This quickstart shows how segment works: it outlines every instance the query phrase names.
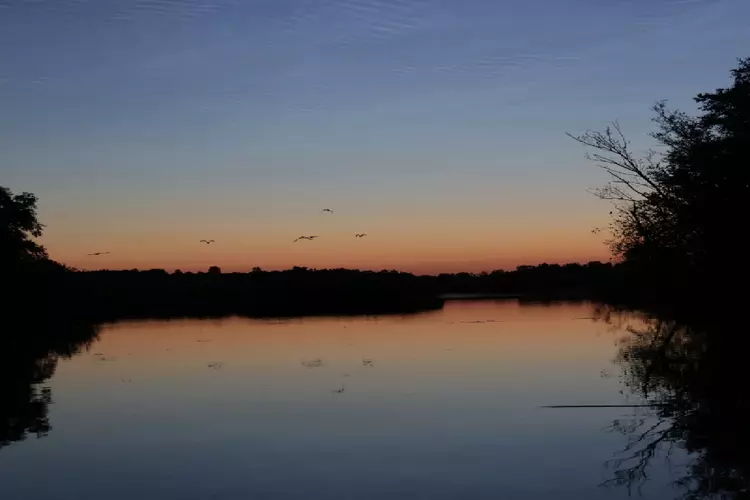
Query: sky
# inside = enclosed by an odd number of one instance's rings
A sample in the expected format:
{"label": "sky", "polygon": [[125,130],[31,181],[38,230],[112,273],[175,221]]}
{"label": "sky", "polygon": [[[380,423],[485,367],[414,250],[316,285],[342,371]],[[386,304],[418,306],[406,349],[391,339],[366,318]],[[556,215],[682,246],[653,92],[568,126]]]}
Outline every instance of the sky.
{"label": "sky", "polygon": [[[609,206],[587,192],[606,182],[603,173],[583,158],[585,149],[565,134],[600,128],[617,119],[639,152],[651,146],[651,105],[664,98],[673,107],[693,111],[693,95],[728,85],[729,71],[750,48],[750,2],[743,0],[0,0],[0,184],[16,192],[29,191],[39,196],[39,217],[47,227],[41,241],[55,260],[83,269],[154,268],[200,270],[216,264],[226,271],[295,266],[387,268],[423,273],[489,270],[543,262],[608,260],[605,236],[591,231],[607,224]],[[320,235],[315,241],[291,242],[299,235]],[[199,239],[216,239],[215,245],[200,244]]]}

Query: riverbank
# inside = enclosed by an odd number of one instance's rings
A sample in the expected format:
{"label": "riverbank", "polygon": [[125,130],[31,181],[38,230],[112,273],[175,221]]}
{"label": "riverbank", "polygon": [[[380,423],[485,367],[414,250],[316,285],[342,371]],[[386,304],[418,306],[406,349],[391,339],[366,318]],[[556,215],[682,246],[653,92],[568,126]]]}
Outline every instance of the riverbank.
{"label": "riverbank", "polygon": [[43,314],[79,317],[93,322],[126,318],[213,317],[236,315],[255,317],[328,315],[401,314],[441,308],[445,300],[476,299],[516,299],[524,301],[590,300],[615,302],[631,295],[621,267],[610,264],[590,263],[586,264],[523,266],[513,271],[472,274],[467,273],[419,276],[403,272],[295,268],[283,271],[255,271],[248,273],[222,273],[218,271],[203,273],[169,273],[163,270],[43,272],[20,275],[10,282],[16,293],[5,305],[19,315]]}

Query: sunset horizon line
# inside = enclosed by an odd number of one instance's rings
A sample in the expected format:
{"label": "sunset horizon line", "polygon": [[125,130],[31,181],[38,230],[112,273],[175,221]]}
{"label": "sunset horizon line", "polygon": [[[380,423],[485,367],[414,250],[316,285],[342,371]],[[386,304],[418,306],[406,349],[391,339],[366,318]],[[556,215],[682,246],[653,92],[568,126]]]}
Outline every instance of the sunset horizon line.
{"label": "sunset horizon line", "polygon": [[219,264],[213,264],[205,266],[175,267],[170,266],[164,267],[118,267],[86,268],[75,266],[68,266],[76,271],[87,272],[117,272],[136,271],[140,272],[155,271],[164,271],[171,274],[178,271],[184,273],[207,273],[211,267],[218,267],[223,274],[244,274],[251,273],[255,269],[265,272],[274,272],[289,271],[295,269],[304,269],[312,271],[326,271],[337,270],[367,272],[389,272],[394,271],[412,274],[420,276],[436,276],[442,274],[459,274],[463,273],[476,274],[491,273],[499,271],[511,272],[523,267],[536,267],[544,265],[554,266],[579,265],[586,265],[591,263],[612,264],[617,262],[613,256],[605,259],[593,257],[589,258],[568,260],[562,259],[544,260],[533,263],[528,262],[497,267],[485,267],[479,270],[475,269],[420,271],[416,269],[431,267],[427,265],[408,266],[410,265],[392,266],[320,266],[322,267],[300,265],[282,266],[278,265],[264,266],[258,266],[226,267]]}

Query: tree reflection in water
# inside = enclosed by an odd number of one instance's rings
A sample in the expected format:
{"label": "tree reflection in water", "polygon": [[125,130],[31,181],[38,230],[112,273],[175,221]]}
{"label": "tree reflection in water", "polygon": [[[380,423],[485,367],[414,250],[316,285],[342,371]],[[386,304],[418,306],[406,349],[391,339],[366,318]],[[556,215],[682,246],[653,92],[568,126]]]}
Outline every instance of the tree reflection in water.
{"label": "tree reflection in water", "polygon": [[673,315],[669,318],[600,306],[595,313],[598,319],[628,330],[629,335],[621,341],[616,360],[623,370],[623,381],[630,394],[658,405],[647,411],[642,418],[613,422],[612,430],[627,436],[628,443],[608,464],[614,471],[614,476],[603,484],[638,489],[648,478],[649,466],[658,458],[669,459],[674,448],[683,448],[689,455],[685,473],[676,482],[680,499],[750,499],[750,397],[747,392],[748,374],[748,341],[746,328],[729,316],[709,319]]}
{"label": "tree reflection in water", "polygon": [[2,328],[3,332],[0,336],[0,449],[14,442],[25,439],[28,435],[45,436],[50,430],[48,407],[51,401],[50,389],[41,385],[54,374],[59,358],[68,358],[87,348],[98,339],[98,327],[91,324],[59,320],[37,321],[31,319],[24,321],[7,321]]}

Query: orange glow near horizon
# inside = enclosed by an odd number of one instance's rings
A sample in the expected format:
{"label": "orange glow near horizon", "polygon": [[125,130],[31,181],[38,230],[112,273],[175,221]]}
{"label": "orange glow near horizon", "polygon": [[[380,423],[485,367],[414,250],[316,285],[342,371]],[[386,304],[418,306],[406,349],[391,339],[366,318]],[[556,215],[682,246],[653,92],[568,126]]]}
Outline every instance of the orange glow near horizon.
{"label": "orange glow near horizon", "polygon": [[[456,208],[445,206],[418,209],[415,205],[372,207],[370,203],[355,204],[353,200],[333,205],[335,214],[322,214],[319,210],[306,208],[315,202],[297,200],[266,215],[255,201],[228,214],[188,214],[169,207],[151,213],[148,209],[132,205],[127,211],[111,206],[97,212],[43,213],[41,219],[49,224],[41,243],[46,246],[52,258],[79,269],[153,269],[203,271],[214,265],[227,272],[250,271],[253,267],[274,270],[299,266],[313,268],[395,269],[423,274],[447,272],[477,272],[543,263],[587,262],[593,260],[606,261],[611,257],[601,234],[592,234],[591,229],[605,225],[599,200],[588,199],[577,207],[563,203],[558,208],[550,199],[540,205],[508,196],[496,205],[456,203]],[[293,242],[299,235],[318,235],[317,240]],[[214,239],[216,244],[204,245],[200,239]],[[367,232],[366,238],[355,238],[354,233]],[[112,252],[96,257],[87,255],[94,252]]]}
{"label": "orange glow near horizon", "polygon": [[[259,266],[264,269],[286,269],[296,266],[315,268],[395,269],[423,274],[447,272],[477,272],[543,263],[583,262],[610,259],[602,234],[592,234],[591,229],[607,225],[609,207],[604,202],[573,189],[565,191],[562,185],[553,188],[521,182],[495,182],[483,179],[435,176],[413,184],[363,184],[350,193],[345,184],[309,188],[309,192],[272,185],[258,193],[241,193],[238,185],[199,194],[210,202],[170,190],[162,194],[146,193],[124,199],[81,198],[76,205],[52,192],[41,193],[40,220],[47,225],[41,241],[53,259],[80,269],[153,269],[203,271],[214,265],[228,272],[243,272]],[[318,235],[318,240],[293,242],[300,235]],[[199,243],[201,239],[214,239],[212,246]],[[322,207],[331,207],[336,213],[321,213]],[[98,257],[87,256],[94,252],[112,252]],[[355,233],[366,233],[368,237],[357,239]]]}
{"label": "orange glow near horizon", "polygon": [[[323,235],[317,240],[292,243],[293,237],[278,235],[275,242],[247,241],[212,235],[216,243],[209,246],[198,242],[198,237],[171,238],[166,236],[152,238],[147,235],[109,239],[109,245],[102,244],[87,251],[77,245],[48,245],[52,258],[79,269],[164,269],[168,271],[204,271],[215,264],[227,272],[242,272],[257,267],[269,270],[287,269],[296,266],[315,268],[395,269],[422,274],[437,274],[443,272],[477,272],[514,268],[519,265],[533,265],[543,263],[587,262],[593,260],[607,261],[610,257],[608,250],[598,236],[575,237],[562,231],[547,231],[537,235],[483,237],[473,234],[444,239],[436,235],[422,235],[413,241],[394,235],[382,236],[371,232],[366,238],[356,239],[350,234]],[[95,257],[86,255],[95,251],[110,251],[112,254]]]}

